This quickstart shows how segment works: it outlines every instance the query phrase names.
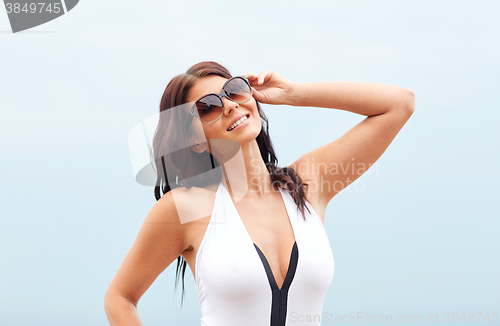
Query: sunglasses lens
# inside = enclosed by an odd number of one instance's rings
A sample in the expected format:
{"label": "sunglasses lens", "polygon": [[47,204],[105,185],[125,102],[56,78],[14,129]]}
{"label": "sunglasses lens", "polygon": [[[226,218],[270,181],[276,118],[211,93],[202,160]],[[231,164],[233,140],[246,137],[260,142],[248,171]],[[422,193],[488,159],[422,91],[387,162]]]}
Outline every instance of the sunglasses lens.
{"label": "sunglasses lens", "polygon": [[236,102],[241,103],[247,101],[251,96],[251,90],[249,86],[244,79],[238,77],[233,79],[225,86],[224,90],[227,96],[232,100]]}
{"label": "sunglasses lens", "polygon": [[202,121],[207,122],[211,122],[217,119],[222,111],[222,104],[220,98],[214,95],[209,95],[204,97],[196,102],[197,111],[199,116]]}

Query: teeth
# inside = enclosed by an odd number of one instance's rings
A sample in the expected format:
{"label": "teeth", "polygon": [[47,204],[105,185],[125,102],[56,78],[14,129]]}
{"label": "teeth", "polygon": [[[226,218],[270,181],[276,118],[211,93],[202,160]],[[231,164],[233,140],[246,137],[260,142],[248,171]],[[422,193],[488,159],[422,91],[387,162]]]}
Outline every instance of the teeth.
{"label": "teeth", "polygon": [[228,130],[230,131],[240,124],[247,119],[247,116],[245,116],[243,117],[234,123]]}

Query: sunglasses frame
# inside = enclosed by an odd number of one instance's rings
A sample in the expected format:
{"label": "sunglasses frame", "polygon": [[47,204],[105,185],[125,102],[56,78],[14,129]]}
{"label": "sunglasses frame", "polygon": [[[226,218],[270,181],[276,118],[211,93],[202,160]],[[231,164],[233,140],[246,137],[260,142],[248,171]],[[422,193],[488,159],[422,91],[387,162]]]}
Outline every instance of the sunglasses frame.
{"label": "sunglasses frame", "polygon": [[[217,93],[210,93],[203,96],[196,100],[189,112],[192,116],[198,118],[202,123],[209,124],[213,123],[220,119],[224,111],[224,106],[223,97],[225,97],[229,100],[236,103],[243,103],[247,102],[251,98],[253,94],[253,90],[248,80],[245,76],[234,76],[226,81],[223,86],[222,89],[221,93],[215,94]],[[213,95],[218,96],[222,104],[222,109],[220,114],[214,121],[208,122],[203,121],[199,116],[197,109],[196,103],[200,100],[211,95]],[[228,97],[225,92],[225,88],[228,83],[234,79],[238,79],[236,78],[242,79],[248,86],[250,90],[250,95],[248,99],[244,101],[240,102],[235,101]]]}

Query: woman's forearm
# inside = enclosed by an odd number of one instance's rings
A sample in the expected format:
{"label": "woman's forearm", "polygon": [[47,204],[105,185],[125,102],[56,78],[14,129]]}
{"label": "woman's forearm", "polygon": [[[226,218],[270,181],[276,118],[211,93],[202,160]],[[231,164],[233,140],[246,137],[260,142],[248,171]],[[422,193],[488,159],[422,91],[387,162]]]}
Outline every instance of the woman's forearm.
{"label": "woman's forearm", "polygon": [[105,300],[105,311],[109,322],[111,326],[143,326],[139,316],[138,311],[136,307],[132,302],[125,298],[121,296],[117,295],[106,295]]}
{"label": "woman's forearm", "polygon": [[291,91],[285,104],[296,106],[305,106],[314,107],[333,108],[352,112],[367,116],[379,115],[395,109],[398,110],[413,110],[414,104],[414,95],[412,91],[408,89],[396,86],[367,82],[350,82],[335,81],[331,82],[313,82],[305,83],[295,82],[292,91]]}

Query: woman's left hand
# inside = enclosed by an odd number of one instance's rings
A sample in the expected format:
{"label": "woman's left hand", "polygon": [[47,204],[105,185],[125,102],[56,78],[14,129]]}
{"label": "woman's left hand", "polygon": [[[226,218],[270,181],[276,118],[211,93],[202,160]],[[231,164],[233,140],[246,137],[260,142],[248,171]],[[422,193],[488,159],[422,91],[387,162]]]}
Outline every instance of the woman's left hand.
{"label": "woman's left hand", "polygon": [[282,104],[288,104],[288,99],[294,87],[294,82],[291,81],[275,72],[269,70],[265,70],[258,74],[251,72],[247,72],[243,74],[248,80],[253,90],[253,96],[257,101],[262,103],[279,105]]}

